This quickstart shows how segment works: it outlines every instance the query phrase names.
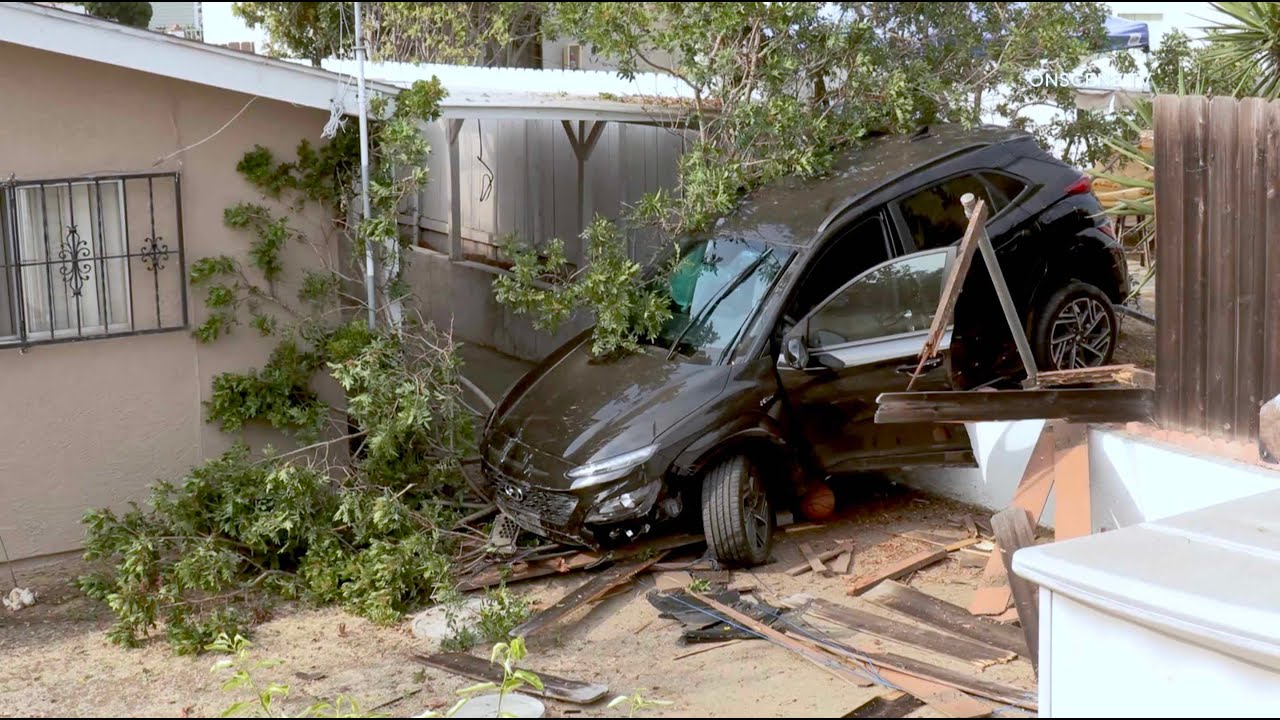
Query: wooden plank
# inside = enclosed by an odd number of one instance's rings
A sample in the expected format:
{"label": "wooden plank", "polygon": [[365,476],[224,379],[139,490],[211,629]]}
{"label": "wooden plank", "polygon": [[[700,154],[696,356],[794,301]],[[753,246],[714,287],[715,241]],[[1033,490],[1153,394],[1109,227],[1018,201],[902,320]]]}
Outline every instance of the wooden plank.
{"label": "wooden plank", "polygon": [[1148,421],[1152,418],[1154,391],[1142,388],[1090,388],[1030,390],[898,392],[883,393],[877,398],[876,423],[961,422],[1007,421],[1031,419],[1058,419],[1078,423],[1119,423]]}
{"label": "wooden plank", "polygon": [[1156,98],[1154,122],[1155,162],[1155,202],[1166,222],[1156,224],[1156,262],[1161,271],[1155,276],[1157,329],[1156,334],[1156,420],[1167,426],[1180,424],[1183,416],[1179,386],[1183,324],[1182,272],[1184,236],[1184,199],[1183,130],[1180,97],[1162,95]]}
{"label": "wooden plank", "polygon": [[[891,653],[880,653],[864,639],[860,640],[856,637],[851,642],[844,644],[829,640],[815,645],[833,654],[852,660],[868,663],[874,666],[876,674],[883,680],[929,702],[926,698],[906,685],[909,677],[961,691],[957,698],[972,701],[977,699],[967,697],[964,693],[1033,711],[1038,708],[1032,690],[981,680],[970,675]],[[985,705],[987,713],[994,709],[984,703],[972,702],[968,712],[984,713],[981,707]],[[951,717],[976,717],[982,715],[956,714]],[[796,638],[802,642],[814,642],[803,638]]]}
{"label": "wooden plank", "polygon": [[840,575],[847,576],[851,574],[853,569],[854,553],[851,541],[847,546],[847,550],[840,555],[836,560],[833,566],[833,570]]}
{"label": "wooden plank", "polygon": [[1205,242],[1210,255],[1205,258],[1208,269],[1207,311],[1206,402],[1209,435],[1220,437],[1231,437],[1235,413],[1236,342],[1237,338],[1236,315],[1239,297],[1238,276],[1239,251],[1237,189],[1239,181],[1237,100],[1228,96],[1217,96],[1210,103],[1208,192],[1209,234]]}
{"label": "wooden plank", "polygon": [[451,119],[447,121],[447,146],[449,175],[448,179],[449,187],[448,201],[449,205],[449,241],[448,252],[451,260],[463,260],[463,254],[461,234],[462,230],[462,193],[460,140],[459,136],[463,123],[462,119]]}
{"label": "wooden plank", "polygon": [[874,587],[885,580],[896,580],[920,569],[946,558],[948,554],[945,550],[930,550],[918,553],[871,574],[855,578],[847,591],[848,595],[859,595]]}
{"label": "wooden plank", "polygon": [[1017,550],[1034,545],[1034,530],[1030,515],[1024,508],[1010,507],[993,516],[992,521],[1000,549],[1000,554],[1006,570],[1028,649],[1028,658],[1034,667],[1038,667],[1038,641],[1039,637],[1038,614],[1038,593],[1035,585],[1012,572],[1013,555]]}
{"label": "wooden plank", "polygon": [[[1011,506],[1024,508],[1038,520],[1042,514],[1055,479],[1056,425],[1047,422],[1042,429],[1027,466],[1011,501]],[[978,615],[997,615],[1007,609],[1012,596],[1000,552],[992,552],[983,575],[969,607],[972,613]]]}
{"label": "wooden plank", "polygon": [[902,614],[937,629],[964,637],[1004,650],[1022,655],[1028,653],[1022,634],[1007,627],[999,626],[975,617],[963,608],[894,581],[887,581],[862,596],[868,601]]}
{"label": "wooden plank", "polygon": [[[1237,201],[1239,254],[1238,263],[1237,346],[1233,355],[1236,387],[1234,416],[1231,435],[1236,440],[1249,440],[1258,436],[1258,409],[1269,396],[1263,397],[1264,300],[1266,293],[1266,248],[1268,241],[1265,233],[1267,188],[1265,181],[1267,148],[1264,144],[1266,131],[1266,101],[1256,98],[1246,98],[1241,101],[1239,117],[1240,143],[1238,150],[1240,166],[1240,182]],[[1272,242],[1280,242],[1280,236],[1276,236]],[[1274,186],[1269,190],[1274,194],[1276,190]]]}
{"label": "wooden plank", "polygon": [[816,573],[824,577],[828,577],[832,574],[831,570],[824,565],[823,561],[819,559],[810,546],[806,543],[800,543],[799,546],[801,553],[809,564],[811,570]]}
{"label": "wooden plank", "polygon": [[[602,563],[627,559],[664,551],[671,551],[698,545],[706,540],[700,535],[683,534],[674,536],[655,538],[619,548],[607,553],[594,553],[582,552],[568,557],[556,558],[528,563],[526,568],[511,573],[511,568],[504,566],[494,567],[458,582],[458,590],[464,592],[496,586],[501,583],[510,584],[532,579],[582,570]],[[687,563],[673,569],[687,569]]]}
{"label": "wooden plank", "polygon": [[913,696],[902,692],[895,692],[888,695],[876,696],[854,710],[842,716],[844,718],[903,718],[912,712],[924,706],[924,702]]}
{"label": "wooden plank", "polygon": [[[808,559],[803,563],[792,567],[786,570],[785,574],[792,577],[795,577],[811,571],[812,567]],[[843,548],[838,547],[821,553],[815,557],[820,561],[825,563],[838,557],[841,552],[843,552]]]}
{"label": "wooden plank", "polygon": [[[1266,276],[1263,325],[1265,329],[1263,357],[1262,395],[1265,400],[1280,394],[1280,244],[1277,240],[1280,236],[1280,191],[1268,193],[1266,199],[1265,256]],[[1268,103],[1266,138],[1267,156],[1265,188],[1280,188],[1280,100]]]}
{"label": "wooden plank", "polygon": [[823,619],[863,633],[923,649],[974,664],[981,668],[1010,661],[1016,657],[1016,653],[969,639],[947,634],[933,629],[915,626],[858,609],[815,598],[808,611]]}
{"label": "wooden plank", "polygon": [[[981,253],[1007,325],[1015,342],[1016,347],[1027,376],[1025,383],[1027,387],[1036,387],[1038,383],[1038,369],[1020,315],[1012,298],[998,258],[984,227],[978,229],[978,240]],[[965,195],[963,199],[969,199],[965,212],[969,211],[972,195]]]}
{"label": "wooden plank", "polygon": [[852,668],[831,658],[829,654],[809,646],[800,638],[794,638],[778,631],[771,627],[703,595],[694,595],[723,617],[771,642],[816,665],[839,679],[861,687],[871,686],[871,682]]}
{"label": "wooden plank", "polygon": [[1110,382],[1117,383],[1133,384],[1134,372],[1136,368],[1133,364],[1121,364],[1087,368],[1048,371],[1039,373],[1038,378],[1040,387],[1046,387],[1077,384],[1089,384]]}
{"label": "wooden plank", "polygon": [[[445,653],[428,656],[414,653],[413,658],[422,664],[473,680],[501,684],[503,677],[503,671],[501,666],[473,656],[461,653]],[[604,685],[565,679],[539,671],[535,671],[545,687],[541,692],[530,686],[522,688],[522,692],[571,703],[584,705],[598,702],[608,694],[608,687]]]}
{"label": "wooden plank", "polygon": [[634,576],[644,571],[659,560],[664,553],[660,552],[646,559],[639,559],[622,562],[598,574],[549,607],[541,611],[511,631],[512,637],[524,637],[527,642],[546,632],[575,610],[587,603],[601,598],[617,587],[631,581]]}
{"label": "wooden plank", "polygon": [[1054,519],[1055,539],[1062,540],[1086,536],[1092,532],[1088,435],[1088,426],[1074,425],[1055,428],[1055,453],[1054,482],[1055,512]]}
{"label": "wooden plank", "polygon": [[905,691],[945,717],[958,718],[969,718],[986,717],[992,714],[996,708],[988,702],[970,696],[956,689],[889,668],[878,667],[876,671],[879,676],[893,686]]}
{"label": "wooden plank", "polygon": [[988,211],[985,201],[979,200],[976,206],[970,214],[967,227],[959,245],[957,256],[952,269],[946,280],[929,333],[920,353],[918,362],[907,388],[910,392],[916,378],[920,375],[926,362],[937,353],[937,349],[945,332],[946,327],[950,325],[957,301],[978,246],[978,229],[986,224]]}
{"label": "wooden plank", "polygon": [[[1208,227],[1207,188],[1208,155],[1206,138],[1209,109],[1208,98],[1191,97],[1182,100],[1182,131],[1184,139],[1183,228],[1184,239],[1182,260],[1181,297],[1183,318],[1180,342],[1180,375],[1175,381],[1180,389],[1182,417],[1177,429],[1202,433],[1207,430],[1206,387],[1205,365],[1207,354],[1207,337],[1206,290],[1208,281],[1206,263],[1209,257],[1207,242]],[[1157,335],[1164,333],[1162,325],[1157,328]]]}

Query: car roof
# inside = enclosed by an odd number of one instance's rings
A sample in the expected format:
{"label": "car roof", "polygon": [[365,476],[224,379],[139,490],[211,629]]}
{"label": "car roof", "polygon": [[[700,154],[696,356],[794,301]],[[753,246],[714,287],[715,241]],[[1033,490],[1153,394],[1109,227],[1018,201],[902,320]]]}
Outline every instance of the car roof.
{"label": "car roof", "polygon": [[841,153],[831,171],[822,177],[806,179],[788,178],[766,185],[747,196],[735,211],[717,225],[717,232],[779,245],[805,248],[814,242],[822,225],[833,212],[843,208],[891,182],[944,160],[982,148],[1031,137],[1023,131],[990,125],[971,128],[946,124],[928,126],[913,134],[890,135],[873,138]]}

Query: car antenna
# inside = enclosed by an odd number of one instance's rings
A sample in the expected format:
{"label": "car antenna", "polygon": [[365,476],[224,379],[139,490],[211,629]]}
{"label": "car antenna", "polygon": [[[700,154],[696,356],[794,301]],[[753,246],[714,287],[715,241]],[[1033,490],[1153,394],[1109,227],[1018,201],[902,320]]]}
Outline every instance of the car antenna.
{"label": "car antenna", "polygon": [[923,126],[912,135],[912,140],[922,138],[928,136],[930,133],[930,126],[927,124]]}

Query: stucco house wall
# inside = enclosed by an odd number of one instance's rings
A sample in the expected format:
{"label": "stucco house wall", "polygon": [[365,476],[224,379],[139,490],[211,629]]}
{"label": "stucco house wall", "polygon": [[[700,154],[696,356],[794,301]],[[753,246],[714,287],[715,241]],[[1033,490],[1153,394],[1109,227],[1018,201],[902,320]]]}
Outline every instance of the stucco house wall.
{"label": "stucco house wall", "polygon": [[[177,479],[194,463],[225,450],[231,439],[203,421],[203,403],[215,374],[262,365],[274,343],[245,327],[210,345],[198,344],[189,331],[207,316],[198,293],[189,288],[188,328],[150,335],[111,337],[54,344],[0,345],[0,531],[13,561],[78,549],[82,539],[81,516],[91,506],[124,507],[128,501],[144,499],[146,486],[157,479]],[[0,148],[0,182],[157,172],[179,172],[186,269],[195,259],[225,253],[245,257],[250,237],[223,226],[223,209],[238,202],[259,200],[257,193],[235,170],[237,160],[257,143],[289,158],[301,137],[319,141],[328,112],[12,44],[0,42]],[[315,252],[302,243],[284,251],[290,273],[319,261]],[[318,237],[328,223],[322,210],[314,207],[296,219],[299,227]],[[144,222],[129,222],[128,243],[134,253],[148,233]],[[162,292],[166,313],[179,312],[177,285]],[[151,301],[150,288],[134,288],[135,295]],[[331,239],[324,249],[332,257],[338,250]],[[285,297],[294,292],[286,285],[277,289]]]}

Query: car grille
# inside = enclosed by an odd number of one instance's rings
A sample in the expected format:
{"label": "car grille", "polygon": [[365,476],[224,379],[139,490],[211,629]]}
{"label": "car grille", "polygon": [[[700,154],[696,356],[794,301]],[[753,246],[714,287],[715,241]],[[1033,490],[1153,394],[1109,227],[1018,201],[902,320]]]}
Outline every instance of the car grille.
{"label": "car grille", "polygon": [[564,461],[539,453],[523,443],[513,440],[507,433],[495,433],[489,442],[483,461],[483,471],[494,484],[495,498],[500,508],[525,528],[535,531],[543,527],[564,527],[569,524],[579,502],[573,494],[548,490],[535,486],[549,475],[545,467],[562,465]]}
{"label": "car grille", "polygon": [[500,508],[519,523],[526,526],[532,524],[534,528],[544,525],[562,527],[568,525],[577,506],[577,498],[571,494],[545,490],[513,478],[486,461],[485,470],[494,483],[495,497]]}

